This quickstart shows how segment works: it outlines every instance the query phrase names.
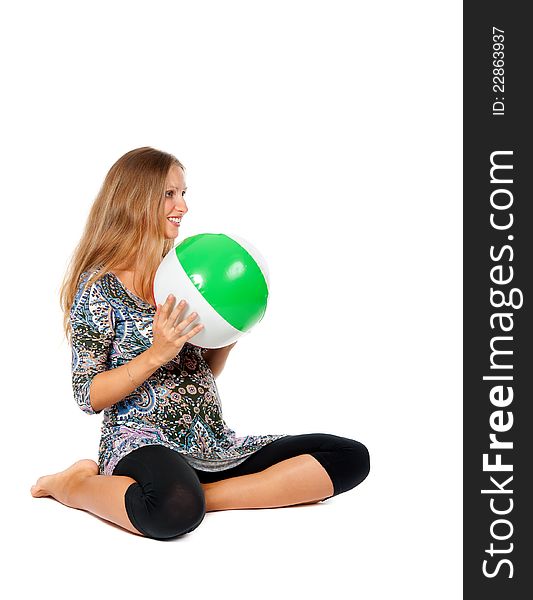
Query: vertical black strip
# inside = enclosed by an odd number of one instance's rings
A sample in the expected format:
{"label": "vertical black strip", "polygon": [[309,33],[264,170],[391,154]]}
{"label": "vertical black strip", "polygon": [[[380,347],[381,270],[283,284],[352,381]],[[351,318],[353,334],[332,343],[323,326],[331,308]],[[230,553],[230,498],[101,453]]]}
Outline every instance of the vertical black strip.
{"label": "vertical black strip", "polygon": [[[464,3],[464,498],[464,597],[509,600],[533,597],[533,385],[533,345],[532,306],[533,246],[532,195],[533,159],[531,149],[533,103],[529,92],[533,57],[527,1],[487,2]],[[494,169],[491,183],[491,154],[494,163],[511,167]],[[491,433],[499,447],[491,448]],[[487,458],[487,471],[483,466],[483,455]],[[503,467],[511,470],[497,470],[499,461]]]}

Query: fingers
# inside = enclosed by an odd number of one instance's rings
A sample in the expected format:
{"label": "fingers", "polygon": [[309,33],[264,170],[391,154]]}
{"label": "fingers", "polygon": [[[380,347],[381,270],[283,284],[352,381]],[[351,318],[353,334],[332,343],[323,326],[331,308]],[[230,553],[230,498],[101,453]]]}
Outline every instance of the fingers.
{"label": "fingers", "polygon": [[[181,300],[172,311],[172,307],[174,306],[175,298],[171,293],[166,300],[165,305],[168,305],[165,310],[166,318],[166,323],[172,325],[176,331],[181,331],[190,325],[199,315],[195,312],[191,313],[187,318],[179,322],[178,321],[179,315],[185,310],[187,303],[185,300]],[[167,313],[171,310],[170,314]]]}
{"label": "fingers", "polygon": [[172,296],[173,295],[169,295],[166,300],[162,305],[158,305],[158,309],[156,313],[157,321],[164,325],[168,319],[168,314],[173,304],[174,300]]}
{"label": "fingers", "polygon": [[188,333],[183,336],[182,336],[185,340],[186,341],[190,339],[197,334],[204,328],[204,324],[200,324],[195,327]]}
{"label": "fingers", "polygon": [[199,317],[198,316],[197,313],[192,313],[192,314],[174,326],[176,332],[180,334],[185,329],[195,320]]}
{"label": "fingers", "polygon": [[175,297],[171,294],[169,294],[164,304],[162,305],[157,314],[159,323],[164,326],[169,320],[173,325],[176,320],[177,316],[185,304],[179,303],[174,311],[172,310],[175,302]]}
{"label": "fingers", "polygon": [[[199,317],[197,313],[193,313],[183,320],[178,323],[176,323],[180,313],[184,310],[187,303],[182,299],[174,309],[175,297],[171,294],[169,294],[164,304],[156,310],[156,315],[153,320],[165,327],[168,324],[173,326],[175,332],[179,335],[185,329],[195,320]],[[195,335],[205,327],[201,323],[183,336],[187,340]]]}
{"label": "fingers", "polygon": [[[184,300],[181,300],[173,310],[168,318],[173,323],[175,323],[177,319],[179,314],[184,310],[186,303]],[[172,306],[174,302],[174,299],[171,305]]]}

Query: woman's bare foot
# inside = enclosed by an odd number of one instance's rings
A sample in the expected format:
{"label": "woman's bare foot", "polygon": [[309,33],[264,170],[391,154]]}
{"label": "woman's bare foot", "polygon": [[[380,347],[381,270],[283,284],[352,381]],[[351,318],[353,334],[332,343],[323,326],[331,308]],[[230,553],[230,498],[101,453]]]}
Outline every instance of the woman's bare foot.
{"label": "woman's bare foot", "polygon": [[99,467],[95,461],[88,459],[83,459],[76,462],[68,468],[63,471],[50,475],[46,475],[38,478],[36,484],[31,487],[30,491],[33,497],[42,497],[51,496],[60,502],[68,506],[73,507],[69,502],[69,492],[73,482],[78,478],[99,474]]}

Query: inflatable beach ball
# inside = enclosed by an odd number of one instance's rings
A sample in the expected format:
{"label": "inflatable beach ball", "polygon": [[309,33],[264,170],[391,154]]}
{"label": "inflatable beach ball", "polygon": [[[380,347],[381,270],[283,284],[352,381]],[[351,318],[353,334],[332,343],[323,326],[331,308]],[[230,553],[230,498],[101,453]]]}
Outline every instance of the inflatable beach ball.
{"label": "inflatable beach ball", "polygon": [[188,303],[179,315],[180,322],[195,311],[199,316],[184,331],[189,332],[201,322],[205,327],[190,339],[188,343],[205,348],[217,348],[229,345],[248,332],[262,319],[266,311],[269,289],[269,278],[266,262],[257,249],[247,241],[233,234],[213,233],[202,233],[184,239],[167,254],[156,271],[153,290],[156,303],[163,305],[170,293],[175,296],[175,306],[183,299]]}

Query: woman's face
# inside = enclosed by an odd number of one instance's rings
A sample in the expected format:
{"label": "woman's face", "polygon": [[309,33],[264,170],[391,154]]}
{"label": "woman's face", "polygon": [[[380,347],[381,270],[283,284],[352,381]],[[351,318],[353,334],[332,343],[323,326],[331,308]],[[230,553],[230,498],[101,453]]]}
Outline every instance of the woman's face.
{"label": "woman's face", "polygon": [[[179,225],[177,221],[181,221],[181,217],[189,211],[184,199],[186,189],[186,184],[183,170],[178,165],[172,165],[167,175],[165,183],[165,239],[173,239],[177,237],[179,232]],[[168,217],[175,217],[172,222]]]}

